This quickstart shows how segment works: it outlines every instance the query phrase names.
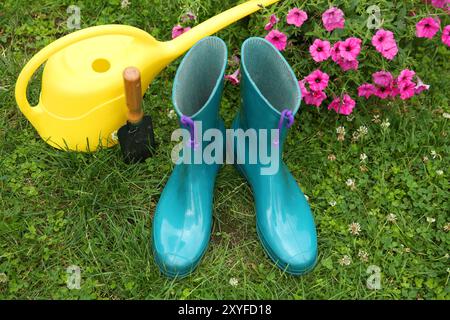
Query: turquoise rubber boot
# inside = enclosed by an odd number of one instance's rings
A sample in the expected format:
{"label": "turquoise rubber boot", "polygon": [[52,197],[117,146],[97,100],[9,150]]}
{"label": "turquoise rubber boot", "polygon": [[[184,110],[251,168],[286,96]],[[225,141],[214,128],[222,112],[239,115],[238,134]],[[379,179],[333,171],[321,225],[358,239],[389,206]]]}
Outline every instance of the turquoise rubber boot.
{"label": "turquoise rubber boot", "polygon": [[[257,231],[265,251],[278,267],[293,275],[300,275],[312,269],[317,261],[317,240],[315,224],[310,208],[304,195],[282,159],[282,149],[287,133],[287,128],[291,126],[300,105],[301,95],[297,79],[289,65],[276,48],[263,38],[249,38],[243,43],[241,51],[241,108],[233,123],[233,129],[241,129],[245,132],[249,129],[264,129],[269,130],[266,136],[257,133],[258,144],[250,143],[250,139],[239,139],[235,133],[232,148],[234,152],[236,168],[247,180],[251,186],[255,202]],[[266,154],[275,158],[277,152],[279,161],[278,169],[267,170],[271,167],[266,160],[264,165],[259,155],[253,163],[249,163],[251,155],[256,156],[261,149],[260,142],[266,142]]]}
{"label": "turquoise rubber boot", "polygon": [[219,115],[219,106],[224,83],[224,74],[227,62],[227,47],[221,39],[216,37],[208,37],[201,40],[187,53],[177,71],[173,87],[172,100],[182,128],[189,129],[190,143],[183,148],[181,158],[189,151],[191,164],[184,162],[177,162],[159,200],[153,220],[153,248],[156,262],[162,272],[168,277],[180,277],[187,276],[198,265],[208,246],[212,225],[212,217],[213,195],[215,179],[223,159],[223,149],[213,153],[221,161],[211,164],[193,162],[198,155],[201,159],[203,150],[212,142],[203,142],[198,136],[200,131],[204,132],[209,129],[218,129],[224,134],[224,124]]}

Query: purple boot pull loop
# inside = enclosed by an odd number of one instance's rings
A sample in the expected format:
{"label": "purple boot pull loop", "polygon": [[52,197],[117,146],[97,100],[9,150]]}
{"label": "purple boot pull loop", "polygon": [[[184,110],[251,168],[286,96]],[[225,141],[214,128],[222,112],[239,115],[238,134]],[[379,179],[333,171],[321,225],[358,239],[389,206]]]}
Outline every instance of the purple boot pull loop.
{"label": "purple boot pull loop", "polygon": [[183,125],[189,128],[190,136],[189,146],[195,148],[198,146],[195,135],[195,124],[193,120],[190,117],[182,115],[180,120]]}
{"label": "purple boot pull loop", "polygon": [[293,125],[294,121],[294,117],[292,111],[291,111],[288,109],[284,109],[281,113],[281,114],[278,125],[278,138],[274,139],[273,143],[274,145],[278,145],[279,143],[279,136],[281,135],[281,131],[284,124],[284,120],[287,119],[288,119],[288,123],[285,127],[289,128]]}

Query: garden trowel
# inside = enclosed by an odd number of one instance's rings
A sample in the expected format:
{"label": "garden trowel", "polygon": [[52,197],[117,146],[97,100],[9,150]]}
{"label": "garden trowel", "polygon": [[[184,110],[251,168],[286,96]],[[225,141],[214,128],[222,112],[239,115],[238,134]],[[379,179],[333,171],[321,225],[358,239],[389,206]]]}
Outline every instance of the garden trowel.
{"label": "garden trowel", "polygon": [[125,98],[128,110],[127,115],[127,123],[118,130],[118,137],[125,163],[137,163],[142,162],[153,154],[155,147],[155,143],[152,122],[150,116],[145,116],[142,107],[142,98],[141,79],[139,70],[134,67],[128,67],[123,71],[123,75],[125,91]]}

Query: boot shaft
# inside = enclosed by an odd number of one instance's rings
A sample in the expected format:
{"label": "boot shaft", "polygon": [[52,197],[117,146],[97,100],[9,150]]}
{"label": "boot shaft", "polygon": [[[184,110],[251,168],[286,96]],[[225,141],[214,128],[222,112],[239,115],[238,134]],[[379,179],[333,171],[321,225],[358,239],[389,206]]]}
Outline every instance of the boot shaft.
{"label": "boot shaft", "polygon": [[174,82],[172,96],[173,104],[182,126],[181,120],[182,116],[189,117],[194,121],[201,121],[203,129],[217,128],[217,123],[219,119],[219,108],[224,82],[224,75],[227,62],[227,48],[225,43],[219,37],[207,37],[198,42],[186,55],[180,65],[177,71]]}
{"label": "boot shaft", "polygon": [[[295,75],[288,63],[276,48],[266,40],[261,38],[248,38],[242,46],[241,55],[241,72],[242,76],[241,85],[241,107],[239,113],[237,126],[243,130],[252,129],[258,130],[262,129],[267,130],[267,147],[269,151],[269,156],[274,146],[273,144],[276,139],[272,134],[271,129],[279,129],[277,150],[281,153],[284,140],[286,139],[287,128],[291,123],[285,116],[286,112],[290,113],[292,121],[300,106],[301,98],[301,92]],[[254,152],[259,148],[250,146],[251,152]]]}

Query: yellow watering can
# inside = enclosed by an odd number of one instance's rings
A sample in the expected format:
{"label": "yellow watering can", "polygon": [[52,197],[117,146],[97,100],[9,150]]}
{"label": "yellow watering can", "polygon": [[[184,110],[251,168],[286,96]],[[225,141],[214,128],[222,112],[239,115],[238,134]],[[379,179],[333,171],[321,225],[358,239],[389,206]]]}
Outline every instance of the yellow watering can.
{"label": "yellow watering can", "polygon": [[[130,65],[136,66],[142,73],[142,95],[156,75],[170,63],[185,52],[199,40],[220,30],[232,23],[258,10],[280,0],[256,0],[243,3],[216,16],[196,26],[189,31],[170,41],[160,42],[144,31],[134,27],[122,25],[106,25],[87,28],[60,38],[37,53],[27,64],[21,72],[16,83],[15,93],[18,106],[46,142],[59,149],[82,151],[94,151],[100,146],[109,147],[118,143],[111,135],[126,122],[127,114],[122,75],[123,70]],[[30,106],[26,96],[28,83],[34,72],[46,61],[43,73],[40,100],[37,106]]]}

